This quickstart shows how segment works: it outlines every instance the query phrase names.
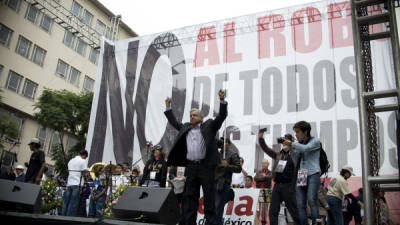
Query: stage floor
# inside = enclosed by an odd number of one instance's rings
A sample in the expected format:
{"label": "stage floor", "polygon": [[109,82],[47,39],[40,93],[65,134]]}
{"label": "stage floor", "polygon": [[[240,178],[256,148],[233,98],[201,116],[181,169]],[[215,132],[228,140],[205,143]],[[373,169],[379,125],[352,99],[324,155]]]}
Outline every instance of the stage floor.
{"label": "stage floor", "polygon": [[52,215],[34,214],[16,212],[12,212],[0,211],[0,221],[3,221],[2,224],[23,224],[29,225],[33,224],[42,225],[48,225],[52,224],[57,225],[67,224],[70,225],[77,224],[82,225],[86,224],[107,225],[152,225],[151,223],[147,223],[124,221],[112,219],[108,219],[79,217],[72,217]]}

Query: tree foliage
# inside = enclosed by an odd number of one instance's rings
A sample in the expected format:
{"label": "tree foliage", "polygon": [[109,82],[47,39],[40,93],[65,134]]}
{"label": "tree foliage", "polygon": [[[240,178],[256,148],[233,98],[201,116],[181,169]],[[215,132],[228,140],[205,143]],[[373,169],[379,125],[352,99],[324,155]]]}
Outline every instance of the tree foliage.
{"label": "tree foliage", "polygon": [[82,92],[78,94],[65,90],[57,90],[45,89],[34,106],[38,112],[34,114],[34,118],[44,127],[47,127],[59,132],[60,140],[64,133],[67,133],[73,135],[78,139],[78,143],[74,146],[66,154],[65,152],[63,142],[58,146],[50,146],[51,150],[51,156],[55,163],[55,169],[62,177],[66,177],[68,173],[67,168],[67,162],[81,150],[84,149],[86,142],[86,136],[88,128],[93,94],[92,92]]}
{"label": "tree foliage", "polygon": [[19,136],[18,124],[13,120],[12,121],[11,115],[10,115],[6,113],[1,113],[0,111],[0,149],[3,149],[4,147],[4,143],[5,143],[7,139],[12,139],[16,140]]}
{"label": "tree foliage", "polygon": [[[0,149],[4,149],[4,143],[8,141],[6,140],[12,139],[16,140],[19,136],[18,123],[12,119],[11,115],[7,113],[3,112],[0,112]],[[2,96],[0,95],[0,107],[3,103],[2,102]],[[0,93],[3,91],[0,88]]]}

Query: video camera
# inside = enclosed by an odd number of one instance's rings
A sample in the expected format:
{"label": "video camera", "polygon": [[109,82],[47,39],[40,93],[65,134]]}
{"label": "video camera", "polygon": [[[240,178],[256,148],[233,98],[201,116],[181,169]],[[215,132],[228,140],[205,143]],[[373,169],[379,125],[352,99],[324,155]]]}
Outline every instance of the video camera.
{"label": "video camera", "polygon": [[293,142],[294,141],[294,137],[290,134],[285,134],[284,137],[281,137],[277,138],[277,143],[282,144],[285,140],[286,139],[287,139]]}

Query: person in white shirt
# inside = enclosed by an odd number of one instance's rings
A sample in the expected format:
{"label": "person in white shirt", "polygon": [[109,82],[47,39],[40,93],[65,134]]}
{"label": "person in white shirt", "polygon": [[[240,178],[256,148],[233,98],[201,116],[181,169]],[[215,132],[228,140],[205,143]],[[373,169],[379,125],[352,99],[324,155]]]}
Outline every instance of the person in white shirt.
{"label": "person in white shirt", "polygon": [[232,176],[232,187],[237,188],[244,188],[245,186],[245,179],[248,174],[247,173],[243,168],[244,160],[241,156],[240,159],[240,165],[242,169],[243,170],[239,173],[233,173]]}
{"label": "person in white shirt", "polygon": [[67,189],[65,193],[62,211],[62,215],[67,216],[75,216],[77,212],[78,202],[79,199],[81,186],[83,185],[82,177],[82,173],[87,167],[87,159],[88,153],[85,149],[79,153],[80,154],[69,161],[68,166],[69,174],[67,184]]}
{"label": "person in white shirt", "polygon": [[117,187],[121,185],[127,185],[129,180],[128,179],[123,173],[122,166],[121,164],[117,164],[116,167],[115,172],[112,176],[112,185],[113,183],[112,189],[113,191],[116,190]]}

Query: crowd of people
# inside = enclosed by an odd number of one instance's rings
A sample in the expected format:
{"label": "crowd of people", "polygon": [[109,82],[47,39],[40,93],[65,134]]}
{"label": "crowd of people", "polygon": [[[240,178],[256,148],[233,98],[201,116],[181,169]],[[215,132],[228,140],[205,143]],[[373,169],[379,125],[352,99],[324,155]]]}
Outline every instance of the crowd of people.
{"label": "crowd of people", "polygon": [[[227,116],[227,104],[224,91],[220,89],[218,96],[220,100],[219,113],[215,118],[204,121],[201,112],[197,109],[190,110],[190,121],[182,124],[176,120],[172,108],[172,98],[165,99],[165,115],[168,121],[178,132],[167,158],[162,146],[158,144],[152,148],[151,157],[145,164],[142,174],[139,166],[126,163],[116,164],[113,169],[101,164],[94,170],[95,176],[91,177],[87,162],[88,152],[84,150],[68,162],[69,175],[63,192],[63,206],[57,211],[60,215],[75,216],[102,217],[107,204],[116,188],[122,185],[153,187],[173,187],[180,206],[180,224],[195,225],[201,188],[203,189],[205,225],[223,225],[223,210],[228,201],[233,200],[234,188],[258,188],[260,191],[255,222],[258,225],[270,224],[275,225],[284,223],[301,225],[316,224],[340,225],[347,224],[354,218],[355,224],[362,224],[363,216],[362,189],[360,187],[358,196],[353,196],[346,181],[354,175],[352,166],[342,166],[339,175],[331,179],[325,187],[325,179],[321,179],[320,154],[322,144],[319,139],[311,136],[311,124],[305,121],[299,121],[292,127],[296,137],[288,134],[278,140],[282,147],[280,151],[275,151],[268,146],[263,137],[265,129],[260,129],[258,135],[258,143],[263,151],[272,159],[272,166],[267,158],[262,161],[262,169],[252,177],[244,169],[244,160],[237,149],[233,147],[229,138],[217,139],[216,135]],[[14,176],[9,174],[8,179],[38,184],[42,179],[52,178],[46,174],[44,154],[40,149],[39,139],[33,138],[29,145],[32,153],[26,174],[22,165],[16,167]],[[384,224],[392,224],[383,191],[380,196]]]}

